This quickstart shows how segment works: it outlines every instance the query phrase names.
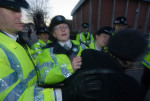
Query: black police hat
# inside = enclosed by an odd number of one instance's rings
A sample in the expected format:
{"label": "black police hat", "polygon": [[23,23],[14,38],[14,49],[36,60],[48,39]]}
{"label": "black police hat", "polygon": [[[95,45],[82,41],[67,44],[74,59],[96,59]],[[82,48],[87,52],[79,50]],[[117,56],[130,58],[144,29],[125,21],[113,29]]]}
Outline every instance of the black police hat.
{"label": "black police hat", "polygon": [[121,17],[117,17],[114,22],[114,24],[120,24],[127,25],[126,17],[120,16]]}
{"label": "black police hat", "polygon": [[86,28],[90,25],[87,23],[83,23],[80,25],[84,28]]}
{"label": "black police hat", "polygon": [[40,27],[37,31],[37,33],[35,34],[39,35],[43,33],[47,33],[48,35],[49,31],[47,27]]}
{"label": "black police hat", "polygon": [[103,27],[96,32],[95,35],[100,35],[102,33],[108,34],[108,35],[112,36],[112,35],[114,31],[114,29],[113,28],[108,26],[105,26]]}
{"label": "black police hat", "polygon": [[69,26],[69,24],[65,17],[61,15],[56,15],[58,16],[53,17],[50,24],[49,28],[50,32],[52,32],[54,27],[58,25],[59,24],[65,23],[66,24]]}
{"label": "black police hat", "polygon": [[132,29],[126,29],[122,30],[117,33],[109,40],[108,47],[108,51],[113,55],[123,60],[134,61],[135,61],[144,57],[140,57],[143,56],[147,49],[147,42],[144,37],[143,35],[142,37],[143,33],[137,31]]}
{"label": "black police hat", "polygon": [[29,4],[25,1],[27,0],[0,0],[0,7],[7,8],[13,10],[20,11],[21,8],[28,8],[29,6]]}

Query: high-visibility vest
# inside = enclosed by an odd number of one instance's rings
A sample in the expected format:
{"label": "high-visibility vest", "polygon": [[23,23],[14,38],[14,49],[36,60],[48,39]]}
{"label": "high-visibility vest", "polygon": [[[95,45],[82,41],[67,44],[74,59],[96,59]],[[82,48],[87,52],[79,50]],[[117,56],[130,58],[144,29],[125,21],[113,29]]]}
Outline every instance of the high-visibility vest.
{"label": "high-visibility vest", "polygon": [[144,58],[144,60],[142,62],[146,67],[150,69],[150,33],[149,33],[148,46],[148,52]]}
{"label": "high-visibility vest", "polygon": [[49,39],[46,44],[43,40],[39,39],[38,38],[38,42],[37,42],[34,44],[33,44],[31,48],[34,50],[34,54],[37,55],[41,53],[42,51],[42,47],[47,46],[45,45],[51,43],[51,41]]}
{"label": "high-visibility vest", "polygon": [[[37,67],[39,79],[41,84],[54,84],[59,83],[63,81],[70,76],[74,72],[72,67],[71,62],[69,58],[66,54],[55,54],[54,55],[53,50],[55,48],[51,47],[50,48],[44,49],[42,53],[38,55],[38,63],[36,67]],[[80,43],[80,42],[75,40],[73,41],[74,40],[70,41],[75,45],[79,45],[81,44]],[[80,56],[82,51],[82,48],[79,46],[79,47],[78,51],[79,50],[77,54],[77,56]]]}
{"label": "high-visibility vest", "polygon": [[35,70],[34,66],[27,53],[25,49],[19,44],[6,35],[1,32],[0,33],[0,101],[55,101],[55,97],[54,90],[52,89],[44,89],[40,87],[37,86],[37,74]]}
{"label": "high-visibility vest", "polygon": [[78,40],[84,42],[90,42],[88,43],[94,42],[94,38],[93,35],[88,32],[87,37],[84,36],[83,32],[82,32],[78,34],[77,33],[76,40]]}
{"label": "high-visibility vest", "polygon": [[89,46],[90,49],[96,49],[95,44],[95,42],[91,42]]}
{"label": "high-visibility vest", "polygon": [[[96,50],[95,43],[96,42],[91,42],[89,46],[89,49],[93,49]],[[101,49],[105,52],[108,52],[108,50],[107,46],[106,46]]]}

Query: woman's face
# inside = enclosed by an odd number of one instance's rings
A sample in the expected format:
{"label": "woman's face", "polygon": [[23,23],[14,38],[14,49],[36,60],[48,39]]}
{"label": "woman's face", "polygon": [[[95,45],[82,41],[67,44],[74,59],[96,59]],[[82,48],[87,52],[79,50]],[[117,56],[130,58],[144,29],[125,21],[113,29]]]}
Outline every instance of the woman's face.
{"label": "woman's face", "polygon": [[60,24],[54,27],[53,36],[59,41],[64,43],[65,42],[70,39],[70,30],[68,25],[66,24]]}

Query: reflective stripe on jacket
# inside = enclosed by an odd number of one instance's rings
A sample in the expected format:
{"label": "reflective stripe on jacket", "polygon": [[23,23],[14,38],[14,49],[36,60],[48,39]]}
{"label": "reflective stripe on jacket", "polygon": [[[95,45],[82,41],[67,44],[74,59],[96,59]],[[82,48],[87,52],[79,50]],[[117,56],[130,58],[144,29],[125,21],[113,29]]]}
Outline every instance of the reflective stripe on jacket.
{"label": "reflective stripe on jacket", "polygon": [[[69,58],[66,54],[55,54],[53,53],[54,47],[50,47],[52,48],[48,48],[44,50],[43,51],[40,55],[39,53],[38,59],[39,64],[36,66],[38,71],[40,82],[42,84],[54,84],[59,83],[63,81],[71,75],[72,75],[73,71],[73,70],[70,59]],[[77,56],[80,56],[82,51],[82,48],[79,46],[80,47],[78,52]],[[80,42],[78,41],[72,41],[72,43],[76,45],[80,45]]]}
{"label": "reflective stripe on jacket", "polygon": [[95,42],[91,42],[89,46],[90,49],[95,49],[96,50],[95,46]]}
{"label": "reflective stripe on jacket", "polygon": [[93,35],[88,32],[88,34],[86,38],[85,37],[82,31],[81,33],[77,34],[76,39],[77,40],[79,40],[83,42],[88,42],[86,41],[90,42],[94,42],[94,40]]}
{"label": "reflective stripe on jacket", "polygon": [[[38,38],[38,43],[37,41],[34,45],[33,44],[31,48],[34,50],[34,54],[37,55],[41,53],[42,51],[42,47],[46,46],[46,44],[43,40],[39,39]],[[47,44],[52,43],[50,42],[52,41],[48,40]]]}
{"label": "reflective stripe on jacket", "polygon": [[[93,49],[96,50],[95,43],[96,42],[91,42],[89,46],[89,49]],[[102,47],[100,51],[108,52],[108,47],[106,46],[104,47]]]}
{"label": "reflective stripe on jacket", "polygon": [[150,69],[150,32],[149,34],[148,47],[148,52],[144,58],[144,60],[142,62],[146,67]]}
{"label": "reflective stripe on jacket", "polygon": [[55,101],[55,94],[53,89],[44,89],[37,86],[37,75],[35,70],[33,64],[30,59],[24,48],[19,44],[7,36],[1,33],[0,34],[0,101]]}

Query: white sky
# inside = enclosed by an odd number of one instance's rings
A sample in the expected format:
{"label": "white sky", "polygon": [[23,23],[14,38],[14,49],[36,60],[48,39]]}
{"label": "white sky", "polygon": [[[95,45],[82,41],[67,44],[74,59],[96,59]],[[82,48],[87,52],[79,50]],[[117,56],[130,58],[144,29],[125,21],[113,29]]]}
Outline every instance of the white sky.
{"label": "white sky", "polygon": [[51,9],[50,12],[51,12],[50,17],[54,17],[56,15],[61,15],[65,16],[66,19],[72,19],[71,13],[76,4],[80,1],[78,0],[51,0],[49,1],[50,9]]}
{"label": "white sky", "polygon": [[[47,8],[49,15],[50,19],[53,19],[51,18],[57,15],[62,15],[67,19],[72,19],[71,13],[73,9],[80,0],[46,0],[44,1],[48,1],[47,4],[46,8]],[[25,12],[23,12],[23,21],[27,23],[27,22],[31,22],[27,19],[26,15],[29,15]],[[40,2],[40,0],[31,0],[27,0],[30,4],[34,3],[38,3],[36,2],[38,1],[39,4]],[[44,0],[41,0],[42,1]],[[48,22],[49,24],[49,21]]]}

